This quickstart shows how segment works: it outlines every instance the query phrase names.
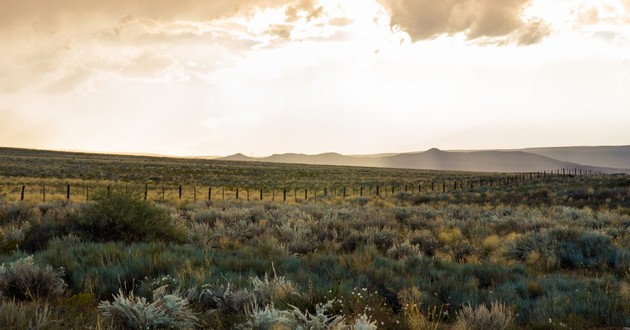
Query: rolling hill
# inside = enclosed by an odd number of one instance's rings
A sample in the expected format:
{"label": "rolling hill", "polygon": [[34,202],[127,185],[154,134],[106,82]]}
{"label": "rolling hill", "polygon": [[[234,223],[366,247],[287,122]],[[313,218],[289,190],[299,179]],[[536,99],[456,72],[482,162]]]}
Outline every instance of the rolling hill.
{"label": "rolling hill", "polygon": [[572,148],[545,148],[514,150],[451,151],[443,151],[435,148],[422,152],[394,154],[351,156],[334,153],[328,153],[313,155],[291,153],[283,154],[275,154],[269,157],[255,158],[238,154],[222,158],[220,160],[254,161],[278,163],[378,167],[460,171],[491,172],[526,172],[549,171],[565,168],[587,171],[610,173],[630,173],[630,161],[625,161],[630,155],[630,147],[604,147],[592,149],[581,147]]}

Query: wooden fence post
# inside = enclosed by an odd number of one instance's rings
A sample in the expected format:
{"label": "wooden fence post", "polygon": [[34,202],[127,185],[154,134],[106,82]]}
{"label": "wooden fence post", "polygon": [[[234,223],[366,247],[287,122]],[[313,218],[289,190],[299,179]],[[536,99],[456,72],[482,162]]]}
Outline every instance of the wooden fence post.
{"label": "wooden fence post", "polygon": [[376,195],[378,198],[379,194],[379,185],[377,185],[376,188]]}
{"label": "wooden fence post", "polygon": [[107,197],[108,199],[111,195],[111,186],[108,185],[107,188]]}
{"label": "wooden fence post", "polygon": [[345,200],[346,196],[346,187],[343,187],[343,197]]}
{"label": "wooden fence post", "polygon": [[24,201],[25,186],[23,185],[22,184],[21,191],[21,195],[20,200],[23,201]]}
{"label": "wooden fence post", "polygon": [[146,201],[148,196],[148,184],[145,184],[144,196],[144,200]]}
{"label": "wooden fence post", "polygon": [[209,187],[208,192],[208,201],[211,201],[212,197],[212,189],[213,188]]}
{"label": "wooden fence post", "polygon": [[43,183],[42,186],[42,200],[44,204],[46,201],[46,190],[45,183]]}
{"label": "wooden fence post", "polygon": [[304,192],[305,200],[309,199],[308,198],[308,189],[305,188]]}
{"label": "wooden fence post", "polygon": [[360,197],[363,197],[363,187],[360,187]]}
{"label": "wooden fence post", "polygon": [[193,200],[195,203],[197,199],[196,192],[196,186],[193,186]]}
{"label": "wooden fence post", "polygon": [[239,197],[239,188],[236,188],[236,198],[238,201]]}
{"label": "wooden fence post", "polygon": [[283,191],[283,202],[286,202],[286,188],[284,188]]}
{"label": "wooden fence post", "polygon": [[263,189],[260,189],[260,198],[259,198],[262,202],[263,198]]}
{"label": "wooden fence post", "polygon": [[179,199],[182,199],[182,187],[180,184],[179,189]]}

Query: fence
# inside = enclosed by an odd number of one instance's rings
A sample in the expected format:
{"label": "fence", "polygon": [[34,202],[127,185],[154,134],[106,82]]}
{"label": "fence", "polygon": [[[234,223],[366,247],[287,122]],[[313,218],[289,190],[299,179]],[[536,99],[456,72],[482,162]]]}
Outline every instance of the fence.
{"label": "fence", "polygon": [[416,194],[435,193],[452,193],[460,191],[471,191],[475,189],[490,189],[523,184],[529,182],[543,182],[551,178],[569,178],[587,176],[592,176],[593,172],[580,169],[558,169],[551,171],[534,172],[478,178],[455,178],[439,180],[408,182],[371,183],[340,185],[329,187],[314,186],[310,187],[284,187],[262,188],[231,186],[170,185],[125,183],[104,183],[99,181],[78,183],[50,183],[44,181],[40,184],[0,185],[0,197],[4,196],[6,200],[32,201],[71,200],[75,201],[88,200],[96,193],[110,194],[114,191],[125,191],[138,193],[146,200],[162,201],[171,200],[197,201],[204,200],[237,200],[256,201],[297,202],[326,197],[352,198],[359,197],[392,197],[398,193]]}

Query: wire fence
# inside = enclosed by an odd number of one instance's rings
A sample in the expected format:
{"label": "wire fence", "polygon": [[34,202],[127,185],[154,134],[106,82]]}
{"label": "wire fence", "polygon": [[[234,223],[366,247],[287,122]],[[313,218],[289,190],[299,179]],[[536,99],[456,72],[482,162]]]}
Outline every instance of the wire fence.
{"label": "wire fence", "polygon": [[503,189],[507,187],[528,184],[544,184],[550,180],[566,180],[603,174],[577,169],[556,169],[558,170],[490,176],[484,179],[478,177],[449,179],[378,183],[369,183],[345,185],[333,184],[324,187],[320,184],[297,186],[290,184],[274,187],[253,187],[234,185],[228,186],[198,185],[193,183],[177,185],[169,184],[149,184],[101,181],[82,181],[76,180],[65,182],[60,179],[39,180],[30,178],[20,185],[19,179],[0,180],[0,198],[10,201],[46,202],[55,200],[88,201],[97,194],[109,194],[122,191],[136,194],[145,200],[158,201],[176,200],[191,201],[214,201],[237,200],[257,201],[298,202],[320,198],[393,197],[401,193],[412,195],[438,193],[454,193],[464,191]]}

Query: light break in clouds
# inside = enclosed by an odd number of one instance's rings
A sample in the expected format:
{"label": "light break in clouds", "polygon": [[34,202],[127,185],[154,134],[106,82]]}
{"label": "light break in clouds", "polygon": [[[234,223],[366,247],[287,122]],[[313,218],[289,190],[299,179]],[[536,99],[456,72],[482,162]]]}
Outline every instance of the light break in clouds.
{"label": "light break in clouds", "polygon": [[0,61],[0,146],[98,151],[160,153],[176,155],[226,155],[238,152],[259,156],[288,152],[317,153],[332,151],[357,154],[422,150],[434,147],[449,149],[504,148],[536,146],[629,144],[630,138],[630,0],[370,0],[354,1],[332,0],[131,0],[89,1],[4,0],[0,2],[0,41],[3,51]]}

